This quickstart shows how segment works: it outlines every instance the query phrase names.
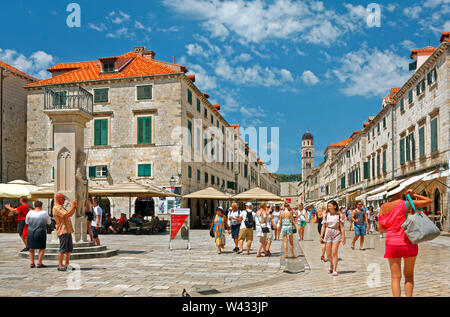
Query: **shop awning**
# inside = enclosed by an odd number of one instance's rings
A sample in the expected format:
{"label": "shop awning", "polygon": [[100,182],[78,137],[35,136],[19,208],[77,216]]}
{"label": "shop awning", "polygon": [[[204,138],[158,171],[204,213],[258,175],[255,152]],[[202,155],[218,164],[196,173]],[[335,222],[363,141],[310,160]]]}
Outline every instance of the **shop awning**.
{"label": "shop awning", "polygon": [[373,198],[370,200],[376,200],[378,199],[373,199],[374,196],[378,196],[377,197],[380,195],[376,195],[374,194],[379,194],[385,191],[388,187],[393,186],[402,182],[398,180],[392,180],[392,181],[374,189],[355,198],[357,200],[364,200],[367,196],[367,200],[369,200],[369,198]]}
{"label": "shop awning", "polygon": [[23,196],[28,197],[26,198],[31,198],[31,192],[35,191],[40,189],[40,187],[36,186],[25,181],[20,180],[16,180],[10,182],[6,184],[0,184],[0,198],[3,199],[18,199]]}
{"label": "shop awning", "polygon": [[222,200],[230,200],[232,199],[232,195],[220,191],[212,187],[208,187],[199,191],[183,196],[183,198],[192,199],[203,199]]}
{"label": "shop awning", "polygon": [[428,181],[443,177],[447,177],[450,176],[450,170],[446,170],[441,172],[432,174],[427,176],[423,178],[423,181]]}
{"label": "shop awning", "polygon": [[258,187],[257,187],[244,192],[239,194],[232,197],[234,200],[259,201],[280,201],[283,199],[282,198],[272,193],[262,189]]}
{"label": "shop awning", "polygon": [[388,197],[394,195],[402,191],[409,186],[417,182],[422,180],[427,176],[433,173],[433,171],[415,176],[412,177],[403,182],[396,188],[388,192],[387,198]]}

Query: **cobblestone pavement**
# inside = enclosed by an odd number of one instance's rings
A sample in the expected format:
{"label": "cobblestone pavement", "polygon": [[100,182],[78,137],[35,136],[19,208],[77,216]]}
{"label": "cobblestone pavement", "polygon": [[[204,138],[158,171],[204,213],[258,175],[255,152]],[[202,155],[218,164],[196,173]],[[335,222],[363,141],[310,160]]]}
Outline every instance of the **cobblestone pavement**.
{"label": "cobblestone pavement", "polygon": [[[317,231],[314,224],[308,224],[304,242],[296,241],[295,250],[299,257],[288,261],[300,261],[306,265],[306,269],[303,273],[291,274],[283,272],[286,266],[283,258],[281,241],[274,241],[272,248],[273,257],[256,258],[257,242],[253,243],[251,255],[236,255],[231,250],[235,244],[227,237],[227,249],[219,256],[207,230],[191,230],[191,251],[185,250],[179,241],[177,250],[168,251],[168,235],[106,235],[100,236],[102,242],[110,248],[119,249],[119,256],[105,259],[75,260],[70,264],[81,269],[73,272],[57,272],[57,261],[46,261],[47,269],[29,269],[29,260],[18,257],[18,251],[23,247],[17,234],[0,234],[0,296],[180,296],[184,288],[193,296],[337,296],[391,296],[388,263],[383,257],[384,241],[373,235],[368,237],[365,251],[351,250],[348,244],[340,249],[339,277],[333,278],[327,274],[328,265],[320,262],[320,248]],[[442,236],[432,242],[421,245],[416,268],[415,296],[447,296],[450,290],[449,281],[450,238]],[[348,236],[353,237],[353,232],[346,231]],[[371,287],[367,285],[368,280],[372,281]],[[379,285],[375,284],[379,275]]]}

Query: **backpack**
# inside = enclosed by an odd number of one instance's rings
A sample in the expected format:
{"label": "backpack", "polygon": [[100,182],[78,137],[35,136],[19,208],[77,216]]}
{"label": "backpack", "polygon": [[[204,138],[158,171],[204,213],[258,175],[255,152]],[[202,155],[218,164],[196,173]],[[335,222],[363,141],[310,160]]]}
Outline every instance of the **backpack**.
{"label": "backpack", "polygon": [[255,228],[256,226],[252,213],[252,211],[248,212],[247,210],[246,213],[246,217],[244,221],[246,227],[249,228]]}

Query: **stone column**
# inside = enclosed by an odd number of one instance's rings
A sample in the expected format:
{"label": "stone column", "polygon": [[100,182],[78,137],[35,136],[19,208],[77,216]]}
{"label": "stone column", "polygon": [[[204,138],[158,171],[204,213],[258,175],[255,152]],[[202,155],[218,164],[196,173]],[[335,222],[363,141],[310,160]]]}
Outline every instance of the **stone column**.
{"label": "stone column", "polygon": [[92,120],[92,116],[81,110],[77,109],[57,109],[53,110],[46,110],[44,111],[50,118],[54,126],[54,160],[55,182],[55,194],[60,193],[64,194],[68,199],[65,207],[69,208],[72,201],[77,198],[79,207],[71,219],[74,230],[73,238],[74,242],[87,242],[87,230],[85,212],[86,202],[88,195],[86,168],[87,157],[84,151],[84,130],[88,121]]}

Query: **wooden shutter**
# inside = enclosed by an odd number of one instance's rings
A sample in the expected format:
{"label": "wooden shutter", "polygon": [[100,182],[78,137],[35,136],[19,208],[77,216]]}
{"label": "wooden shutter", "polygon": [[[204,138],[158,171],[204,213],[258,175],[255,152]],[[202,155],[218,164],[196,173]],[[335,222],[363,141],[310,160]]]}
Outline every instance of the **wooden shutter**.
{"label": "wooden shutter", "polygon": [[412,88],[409,92],[409,97],[408,101],[409,99],[409,103],[410,105],[413,101],[413,93]]}
{"label": "wooden shutter", "polygon": [[419,130],[419,157],[424,157],[425,155],[425,142],[424,131],[424,127],[421,127]]}
{"label": "wooden shutter", "polygon": [[192,122],[190,121],[188,121],[188,133],[189,131],[188,140],[188,145],[192,147],[192,143],[193,143],[192,141],[193,137],[192,132],[193,134],[192,129]]}
{"label": "wooden shutter", "polygon": [[201,104],[200,99],[197,99],[197,110],[200,114],[201,110]]}
{"label": "wooden shutter", "polygon": [[94,123],[94,145],[97,146],[101,144],[101,121],[99,120],[95,120]]}
{"label": "wooden shutter", "polygon": [[101,145],[108,145],[108,120],[106,119],[102,119],[101,122]]}
{"label": "wooden shutter", "polygon": [[411,134],[410,136],[410,140],[411,158],[413,160],[415,160],[415,141],[414,134]]}
{"label": "wooden shutter", "polygon": [[188,166],[188,178],[192,178],[192,167],[190,166]]}
{"label": "wooden shutter", "polygon": [[380,176],[381,174],[381,156],[379,152],[377,155],[377,175]]}
{"label": "wooden shutter", "polygon": [[364,179],[370,179],[370,161],[366,162],[364,162]]}
{"label": "wooden shutter", "polygon": [[91,178],[95,178],[96,176],[96,167],[94,166],[90,166],[89,169],[89,177]]}
{"label": "wooden shutter", "polygon": [[400,141],[400,164],[404,164],[405,162],[405,140],[403,137]]}
{"label": "wooden shutter", "polygon": [[192,92],[189,88],[188,91],[188,103],[192,105]]}
{"label": "wooden shutter", "polygon": [[152,142],[152,117],[139,117],[138,120],[138,144],[151,144]]}
{"label": "wooden shutter", "polygon": [[409,134],[406,138],[405,143],[406,141],[406,162],[409,162],[411,160],[410,151],[410,137]]}
{"label": "wooden shutter", "polygon": [[400,110],[403,111],[404,111],[404,98],[401,98],[400,103]]}
{"label": "wooden shutter", "polygon": [[385,150],[383,150],[383,173],[386,173],[387,171],[387,151]]}
{"label": "wooden shutter", "polygon": [[437,118],[436,118],[431,121],[431,151],[432,153],[437,151],[438,149],[438,137],[437,122]]}

